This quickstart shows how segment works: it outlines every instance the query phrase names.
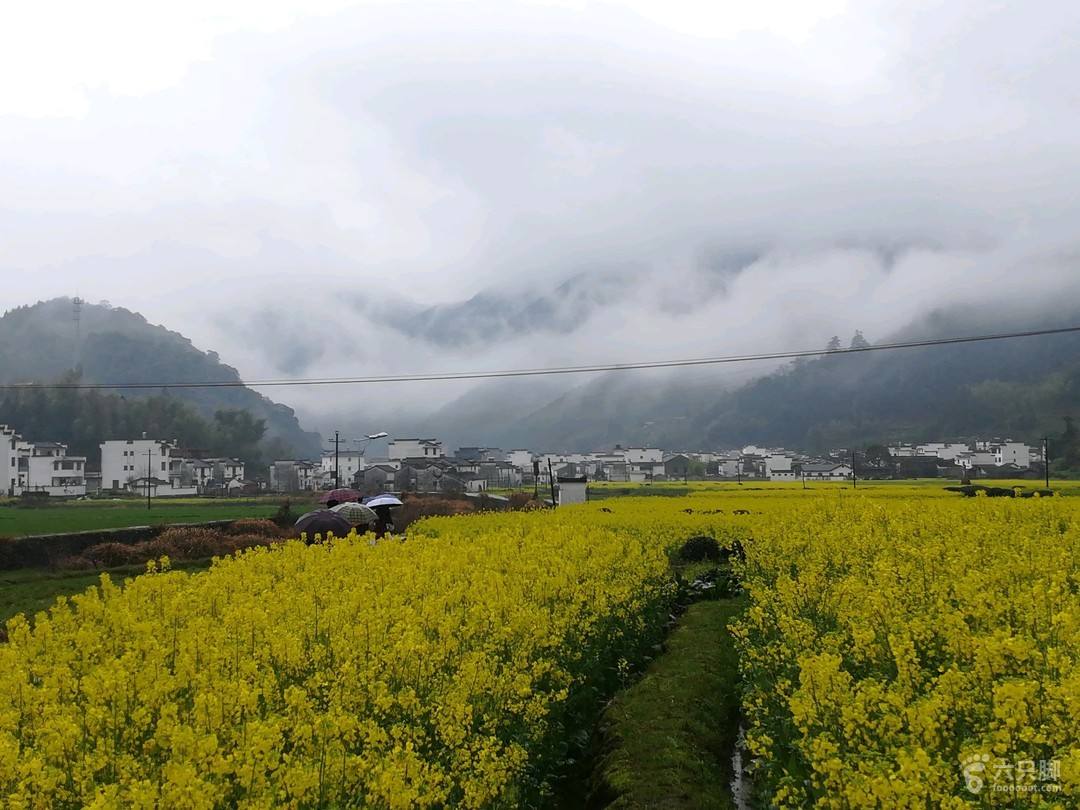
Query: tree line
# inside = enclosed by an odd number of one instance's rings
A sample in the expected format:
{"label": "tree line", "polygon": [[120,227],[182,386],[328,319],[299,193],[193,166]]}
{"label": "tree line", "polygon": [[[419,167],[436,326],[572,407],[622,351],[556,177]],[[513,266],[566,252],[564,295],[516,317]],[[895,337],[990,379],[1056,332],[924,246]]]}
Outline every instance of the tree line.
{"label": "tree line", "polygon": [[[152,396],[130,396],[91,389],[49,388],[36,384],[0,392],[0,424],[7,424],[28,441],[57,441],[68,445],[69,453],[96,461],[100,451],[99,444],[106,440],[139,438],[145,433],[149,438],[178,441],[181,447],[197,451],[211,457],[236,457],[250,463],[263,462],[267,454],[284,450],[273,446],[276,442],[263,443],[267,422],[242,409],[218,409],[211,418],[206,418],[187,402],[164,393]],[[79,381],[78,374],[69,374],[60,381],[73,384]]]}

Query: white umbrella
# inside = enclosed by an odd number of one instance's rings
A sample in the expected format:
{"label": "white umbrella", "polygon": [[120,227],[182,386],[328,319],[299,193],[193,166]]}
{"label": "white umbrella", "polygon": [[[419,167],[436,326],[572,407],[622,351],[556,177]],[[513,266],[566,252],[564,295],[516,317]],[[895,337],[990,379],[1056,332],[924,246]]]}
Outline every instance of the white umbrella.
{"label": "white umbrella", "polygon": [[364,505],[370,508],[373,508],[383,506],[402,506],[403,502],[395,496],[389,495],[380,495],[367,500]]}

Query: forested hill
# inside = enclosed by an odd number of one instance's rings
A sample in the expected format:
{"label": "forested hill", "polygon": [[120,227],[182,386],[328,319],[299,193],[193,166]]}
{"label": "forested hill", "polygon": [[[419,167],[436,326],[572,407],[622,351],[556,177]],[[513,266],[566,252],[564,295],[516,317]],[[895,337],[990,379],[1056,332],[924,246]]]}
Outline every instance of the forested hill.
{"label": "forested hill", "polygon": [[[699,426],[711,445],[725,446],[747,441],[815,448],[877,441],[1006,436],[1035,441],[1040,435],[1060,433],[1063,417],[1080,412],[1080,334],[1075,333],[824,357],[797,363],[718,397]],[[937,314],[886,341],[944,338],[1030,328],[1032,323],[998,323],[996,329],[964,317]],[[1080,324],[1080,316],[1043,321],[1038,327],[1051,328]]]}
{"label": "forested hill", "polygon": [[[71,374],[76,360],[79,365],[79,379],[87,383],[240,381],[238,371],[220,362],[216,353],[200,351],[184,336],[147,322],[141,315],[124,309],[97,305],[82,306],[80,340],[76,346],[71,299],[62,298],[10,310],[0,318],[0,383],[50,383]],[[277,403],[246,387],[122,391],[123,396],[103,395],[68,398],[66,406],[73,420],[90,420],[112,432],[133,429],[141,422],[158,431],[189,421],[186,431],[195,438],[231,429],[250,438],[252,427],[241,428],[243,411],[266,425],[258,444],[262,455],[318,455],[320,436],[303,430],[291,408]],[[9,396],[0,401],[0,423],[8,422],[34,440],[73,440],[69,435],[37,436],[19,422],[34,416],[27,412],[26,395],[21,400]],[[42,406],[61,407],[37,391]],[[214,416],[224,411],[226,426]],[[156,438],[184,438],[165,435]]]}
{"label": "forested hill", "polygon": [[[1080,333],[921,348],[838,355],[800,361],[754,379],[710,378],[704,370],[674,370],[662,378],[636,373],[611,373],[554,398],[535,398],[529,408],[510,409],[510,418],[489,417],[480,431],[463,419],[474,405],[465,398],[444,408],[438,416],[444,426],[471,428],[462,432],[472,441],[551,450],[599,449],[619,443],[681,449],[723,448],[755,443],[814,449],[897,440],[922,440],[984,436],[1009,436],[1030,441],[1060,433],[1065,415],[1080,415]],[[931,315],[898,334],[876,335],[867,323],[868,338],[882,342],[943,338],[1080,324],[1080,313],[1021,314],[1009,321],[996,311],[988,321],[983,312],[952,310]],[[852,336],[844,335],[839,345],[847,349]]]}

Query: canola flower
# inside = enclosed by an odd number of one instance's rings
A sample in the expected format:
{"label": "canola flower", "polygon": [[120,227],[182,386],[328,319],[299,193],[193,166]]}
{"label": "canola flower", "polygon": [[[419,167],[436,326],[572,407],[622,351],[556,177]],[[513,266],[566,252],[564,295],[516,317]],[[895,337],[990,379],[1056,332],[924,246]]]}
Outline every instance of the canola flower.
{"label": "canola flower", "polygon": [[[914,498],[886,503],[850,495],[779,512],[756,527],[743,574],[752,601],[736,630],[745,680],[744,709],[757,786],[770,806],[839,808],[968,807],[974,805],[1075,808],[1080,798],[1080,503],[1066,499],[932,501]],[[1057,763],[1053,778],[1040,781],[1031,763]],[[977,778],[965,779],[963,768],[973,762]]]}
{"label": "canola flower", "polygon": [[[548,512],[429,518],[412,527],[406,543],[351,538],[312,548],[295,542],[218,561],[208,573],[187,575],[160,568],[119,588],[108,582],[35,618],[9,622],[10,644],[0,646],[0,801],[6,807],[531,807],[543,802],[575,736],[587,731],[598,704],[638,666],[660,634],[675,591],[668,565],[674,548],[695,534],[742,542],[747,560],[736,566],[748,593],[748,609],[735,627],[744,678],[743,705],[757,801],[763,806],[845,808],[1074,807],[1080,790],[1080,500],[1065,498],[1019,500],[963,499],[926,487],[754,487],[694,488],[688,497],[618,498]],[[994,762],[1060,762],[1051,793],[994,793],[989,788]],[[1037,783],[1037,773],[1012,773],[1013,783]],[[974,762],[982,776],[966,782],[964,766]]]}
{"label": "canola flower", "polygon": [[0,799],[6,808],[423,807],[527,807],[537,802],[598,697],[618,684],[620,660],[636,661],[660,635],[674,590],[663,548],[608,529],[564,524],[535,514],[512,528],[496,523],[471,532],[448,531],[375,545],[355,536],[312,547],[295,541],[217,561],[208,572],[191,575],[160,568],[117,587],[104,576],[100,587],[59,603],[32,623],[19,616],[8,623],[10,642],[0,646]]}

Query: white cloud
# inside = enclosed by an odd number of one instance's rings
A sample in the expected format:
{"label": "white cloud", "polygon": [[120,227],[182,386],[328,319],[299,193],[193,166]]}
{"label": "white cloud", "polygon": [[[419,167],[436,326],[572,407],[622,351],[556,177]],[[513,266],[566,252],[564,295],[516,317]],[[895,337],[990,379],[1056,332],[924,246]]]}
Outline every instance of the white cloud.
{"label": "white cloud", "polygon": [[[869,3],[523,2],[126,3],[22,3],[0,29],[0,307],[74,292],[139,310],[213,348],[249,376],[280,376],[286,366],[317,374],[514,366],[702,354],[803,345],[859,326],[876,339],[938,304],[1022,296],[1044,301],[1072,283],[1080,111],[1076,99],[1078,12],[1067,4]],[[577,275],[621,278],[623,293],[586,311],[573,337],[562,341],[515,334],[472,345],[438,346],[351,309],[342,301],[357,294],[388,312],[401,300],[446,305],[489,289],[518,301]],[[315,323],[325,350],[296,350],[262,339],[274,312],[289,332]],[[1038,296],[1017,269],[1031,267],[1043,273]],[[717,256],[731,256],[742,272],[717,270]],[[422,398],[426,407],[457,389]]]}

